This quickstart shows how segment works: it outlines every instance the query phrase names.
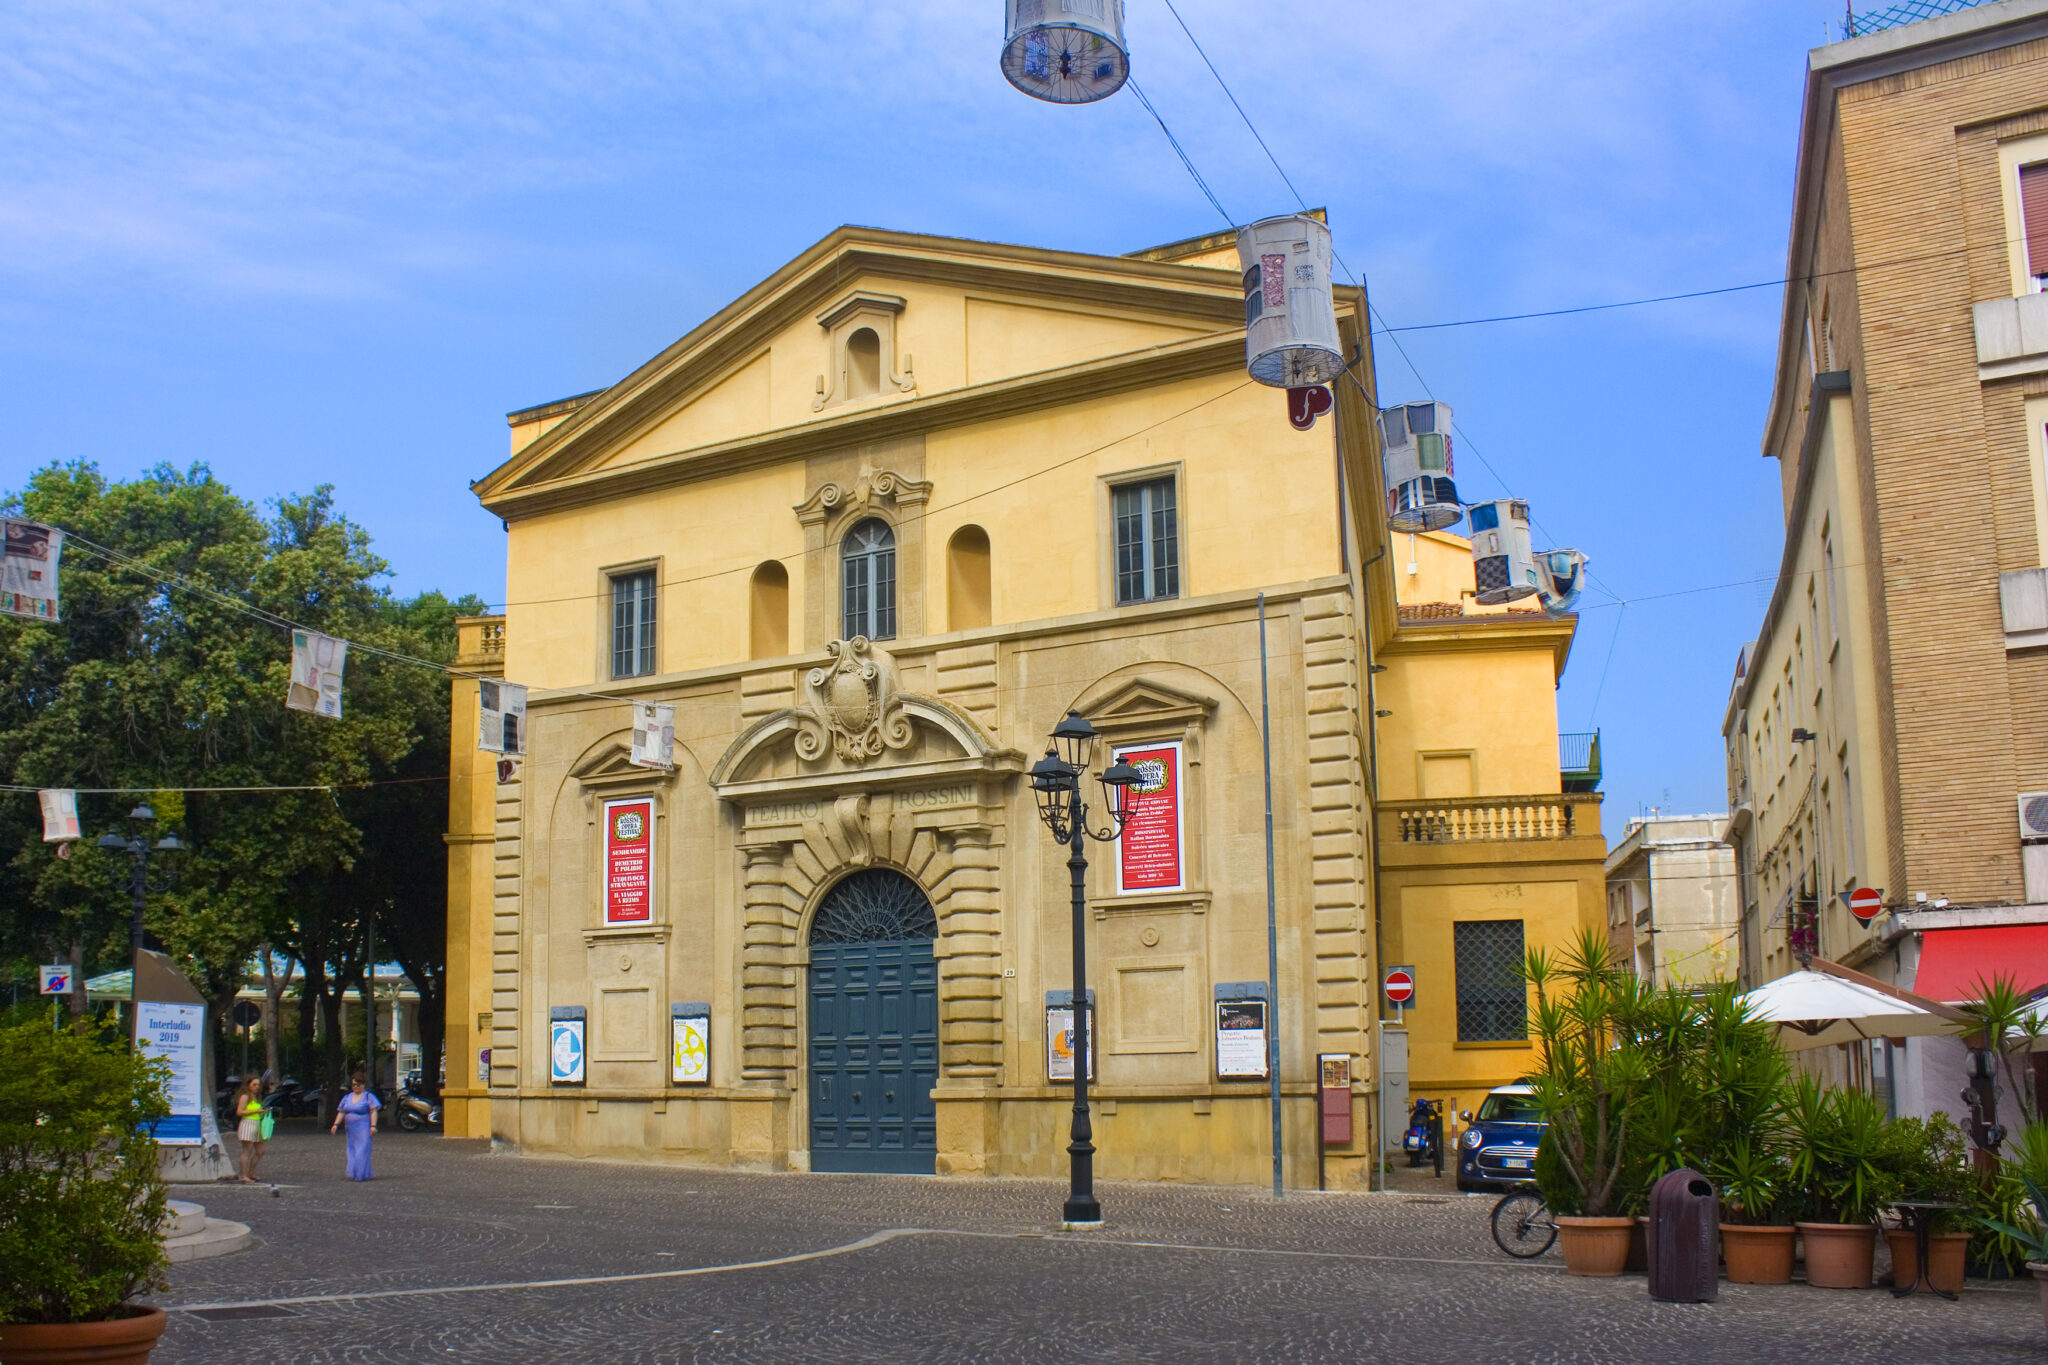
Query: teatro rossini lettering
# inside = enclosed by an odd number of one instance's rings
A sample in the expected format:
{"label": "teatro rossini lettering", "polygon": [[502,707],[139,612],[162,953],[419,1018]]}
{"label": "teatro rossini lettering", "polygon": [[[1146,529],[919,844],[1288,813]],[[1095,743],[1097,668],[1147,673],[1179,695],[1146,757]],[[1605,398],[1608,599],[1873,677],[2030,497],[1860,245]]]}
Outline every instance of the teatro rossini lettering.
{"label": "teatro rossini lettering", "polygon": [[[978,786],[971,782],[896,792],[893,798],[898,809],[915,810],[936,810],[975,805],[979,799]],[[796,799],[748,806],[744,822],[749,826],[773,826],[799,823],[821,817],[823,803],[814,799]]]}

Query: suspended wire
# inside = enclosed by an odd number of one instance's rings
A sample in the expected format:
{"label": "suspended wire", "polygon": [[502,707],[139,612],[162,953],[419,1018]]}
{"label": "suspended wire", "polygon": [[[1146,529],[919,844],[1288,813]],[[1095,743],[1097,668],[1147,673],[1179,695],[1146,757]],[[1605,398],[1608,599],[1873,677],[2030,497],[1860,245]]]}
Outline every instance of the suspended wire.
{"label": "suspended wire", "polygon": [[17,784],[0,784],[0,792],[34,793],[46,790],[68,790],[80,795],[91,794],[218,793],[248,793],[349,790],[381,786],[451,781],[451,775],[440,774],[423,777],[298,785],[203,786],[158,785],[108,788],[58,787],[41,787]]}
{"label": "suspended wire", "polygon": [[1258,144],[1303,209],[1308,208],[1305,200],[1220,73],[1171,0],[1163,0],[1167,8],[1214,77]]}
{"label": "suspended wire", "polygon": [[1173,150],[1204,195],[1228,225],[1235,228],[1236,222],[1224,207],[1168,125],[1134,79],[1127,79],[1126,84],[1159,126]]}
{"label": "suspended wire", "polygon": [[1588,714],[1588,724],[1592,726],[1598,717],[1598,708],[1621,631],[1628,603],[1621,600],[1607,652]]}

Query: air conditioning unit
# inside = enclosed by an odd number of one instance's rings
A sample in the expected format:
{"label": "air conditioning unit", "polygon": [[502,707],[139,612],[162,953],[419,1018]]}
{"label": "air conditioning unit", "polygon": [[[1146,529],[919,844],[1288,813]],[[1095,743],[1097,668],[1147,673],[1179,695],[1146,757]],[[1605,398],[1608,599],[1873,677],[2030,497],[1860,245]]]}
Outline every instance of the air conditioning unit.
{"label": "air conditioning unit", "polygon": [[2048,792],[2020,793],[2017,799],[2019,824],[2023,843],[2048,842]]}

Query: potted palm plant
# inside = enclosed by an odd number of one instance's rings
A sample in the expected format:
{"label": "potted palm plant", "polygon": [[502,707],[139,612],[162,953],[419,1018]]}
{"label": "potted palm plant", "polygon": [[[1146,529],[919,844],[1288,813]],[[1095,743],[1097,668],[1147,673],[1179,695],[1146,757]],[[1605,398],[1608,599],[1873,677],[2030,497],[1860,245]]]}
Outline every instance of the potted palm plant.
{"label": "potted palm plant", "polygon": [[[1927,1119],[1901,1118],[1892,1125],[1895,1172],[1906,1199],[1953,1204],[1953,1209],[1933,1211],[1925,1279],[1935,1288],[1952,1294],[1963,1290],[1972,1219],[1968,1211],[1976,1183],[1969,1167],[1964,1136],[1944,1112],[1937,1111]],[[1918,1285],[1922,1277],[1914,1230],[1903,1226],[1887,1226],[1885,1233],[1892,1259],[1895,1286]]]}
{"label": "potted palm plant", "polygon": [[1644,992],[1634,976],[1613,966],[1604,934],[1588,929],[1555,960],[1541,948],[1528,952],[1521,973],[1535,991],[1532,1025],[1540,1061],[1530,1083],[1548,1124],[1536,1171],[1538,1184],[1557,1221],[1561,1251],[1570,1274],[1596,1276],[1618,1276],[1626,1263],[1634,1220],[1622,1209],[1631,1102],[1645,1072],[1643,1052],[1618,1046]]}
{"label": "potted palm plant", "polygon": [[2032,1175],[2020,1172],[2019,1176],[2036,1219],[2030,1226],[2021,1226],[2004,1220],[1984,1218],[1979,1221],[1989,1229],[2024,1249],[2027,1267],[2041,1285],[2040,1296],[2045,1328],[2048,1328],[2048,1193]]}
{"label": "potted palm plant", "polygon": [[162,1063],[139,1058],[120,1043],[103,1041],[88,1030],[54,1031],[45,1021],[0,1028],[0,1266],[0,1357],[10,1365],[61,1360],[144,1362],[166,1326],[163,1309],[135,1304],[138,1294],[163,1285],[166,1259],[161,1240],[169,1209],[154,1142],[145,1126],[168,1114]]}
{"label": "potted palm plant", "polygon": [[1728,1279],[1733,1283],[1780,1284],[1790,1282],[1794,1265],[1796,1228],[1778,1218],[1787,1189],[1790,1165],[1775,1142],[1763,1135],[1741,1135],[1729,1142],[1711,1171],[1719,1186],[1724,1216],[1720,1229]]}
{"label": "potted palm plant", "polygon": [[1792,1086],[1785,1109],[1793,1143],[1789,1175],[1796,1205],[1805,1217],[1795,1222],[1804,1244],[1808,1284],[1833,1288],[1869,1288],[1873,1282],[1877,1216],[1899,1197],[1900,1183],[1894,1172],[1893,1137],[1877,1097],[1861,1090],[1824,1088],[1810,1076],[1802,1076]]}

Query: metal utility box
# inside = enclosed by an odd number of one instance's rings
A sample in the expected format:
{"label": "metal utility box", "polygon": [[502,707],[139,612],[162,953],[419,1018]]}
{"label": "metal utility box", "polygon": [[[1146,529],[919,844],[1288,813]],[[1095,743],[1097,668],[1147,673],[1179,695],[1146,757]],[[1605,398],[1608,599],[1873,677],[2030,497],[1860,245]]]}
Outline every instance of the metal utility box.
{"label": "metal utility box", "polygon": [[1382,1150],[1391,1153],[1399,1153],[1409,1104],[1408,1095],[1409,1064],[1407,1032],[1405,1026],[1382,1024],[1380,1031],[1379,1083]]}
{"label": "metal utility box", "polygon": [[1711,1183],[1700,1173],[1683,1167],[1662,1177],[1653,1187],[1649,1199],[1649,1222],[1646,1241],[1649,1295],[1654,1299],[1669,1302],[1714,1302],[1718,1296],[1718,1197]]}

